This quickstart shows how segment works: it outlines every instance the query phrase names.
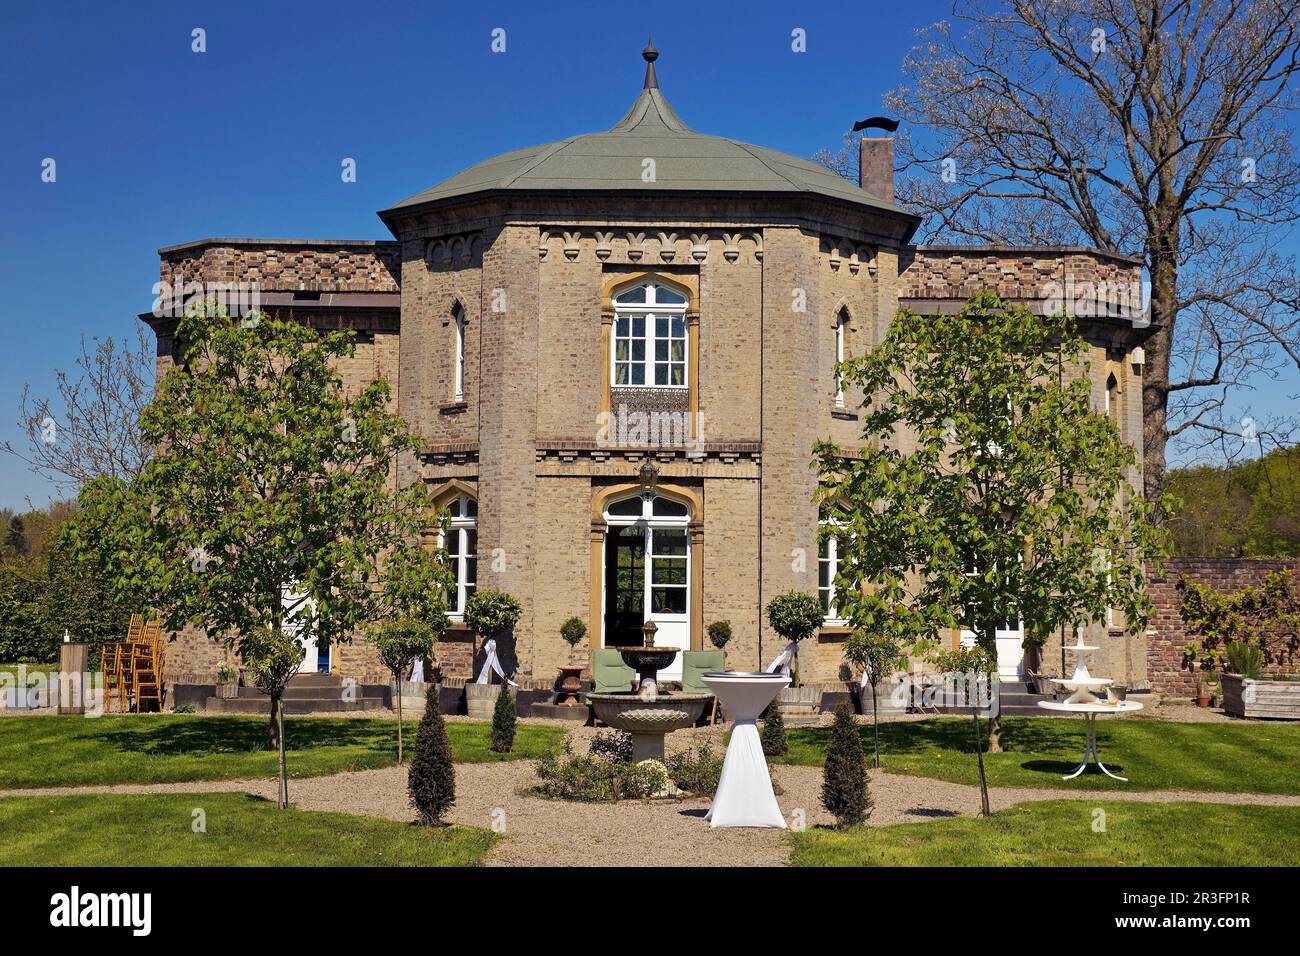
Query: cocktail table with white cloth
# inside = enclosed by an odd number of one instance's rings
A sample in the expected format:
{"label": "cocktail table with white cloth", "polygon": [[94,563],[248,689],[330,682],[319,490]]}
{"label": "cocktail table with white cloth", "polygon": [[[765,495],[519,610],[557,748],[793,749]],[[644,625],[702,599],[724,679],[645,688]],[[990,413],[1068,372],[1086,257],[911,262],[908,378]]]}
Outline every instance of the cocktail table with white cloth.
{"label": "cocktail table with white cloth", "polygon": [[707,816],[712,827],[755,827],[786,828],[786,823],[775,796],[756,724],[758,718],[790,680],[787,674],[756,672],[708,672],[701,678],[714,693],[734,723],[717,790]]}

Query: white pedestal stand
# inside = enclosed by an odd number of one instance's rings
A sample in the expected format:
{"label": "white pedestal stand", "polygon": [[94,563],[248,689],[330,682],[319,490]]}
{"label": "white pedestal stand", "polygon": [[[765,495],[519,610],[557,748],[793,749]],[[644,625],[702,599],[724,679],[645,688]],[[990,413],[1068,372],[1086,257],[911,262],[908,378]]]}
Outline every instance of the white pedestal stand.
{"label": "white pedestal stand", "polygon": [[702,680],[715,694],[727,713],[733,717],[734,723],[717,790],[707,816],[712,827],[755,827],[786,828],[784,817],[776,800],[756,724],[757,719],[781,690],[789,684],[790,676],[777,673],[712,672],[703,675]]}

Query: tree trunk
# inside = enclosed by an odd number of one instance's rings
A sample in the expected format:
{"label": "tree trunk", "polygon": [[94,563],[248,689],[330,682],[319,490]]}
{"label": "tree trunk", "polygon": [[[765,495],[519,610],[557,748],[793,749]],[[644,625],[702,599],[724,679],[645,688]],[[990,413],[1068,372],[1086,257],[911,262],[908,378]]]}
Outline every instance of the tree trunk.
{"label": "tree trunk", "polygon": [[974,723],[974,741],[976,746],[981,798],[981,815],[986,817],[990,815],[990,808],[987,782],[982,751],[978,709],[972,711]]}
{"label": "tree trunk", "polygon": [[1151,285],[1150,304],[1150,320],[1156,328],[1145,344],[1146,362],[1143,372],[1143,483],[1145,496],[1150,499],[1160,494],[1164,487],[1166,471],[1167,418],[1170,378],[1171,344],[1177,313],[1177,217],[1171,226],[1153,230],[1148,241],[1149,272]]}
{"label": "tree trunk", "polygon": [[878,715],[877,694],[875,681],[871,682],[873,710],[874,742],[873,763],[873,769],[880,769],[879,750],[879,734]]}
{"label": "tree trunk", "polygon": [[396,703],[397,717],[397,761],[400,766],[403,762],[403,738],[402,711],[401,672],[395,672],[395,688],[397,699]]}
{"label": "tree trunk", "polygon": [[270,715],[266,750],[279,750],[282,726],[280,719],[280,697],[273,694],[271,699]]}
{"label": "tree trunk", "polygon": [[279,809],[288,809],[287,772],[283,718],[283,707],[280,701],[280,697],[277,693],[272,698],[273,711],[279,716],[277,721],[278,729],[279,799]]}
{"label": "tree trunk", "polygon": [[988,753],[1000,753],[1004,752],[1002,736],[1002,728],[1001,719],[999,714],[992,714],[990,717],[988,748]]}

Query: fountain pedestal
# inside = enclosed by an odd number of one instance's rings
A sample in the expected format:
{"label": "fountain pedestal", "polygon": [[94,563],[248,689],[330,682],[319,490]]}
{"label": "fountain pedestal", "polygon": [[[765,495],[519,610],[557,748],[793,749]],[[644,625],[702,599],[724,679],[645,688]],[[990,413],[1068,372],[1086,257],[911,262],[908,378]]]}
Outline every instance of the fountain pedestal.
{"label": "fountain pedestal", "polygon": [[651,621],[645,627],[647,646],[617,647],[626,664],[638,672],[640,689],[637,693],[589,694],[587,698],[594,710],[596,717],[611,727],[625,731],[631,735],[634,761],[647,759],[664,760],[664,739],[667,733],[690,726],[698,720],[711,698],[706,694],[658,693],[656,673],[671,662],[678,652],[678,648],[653,646],[655,626]]}

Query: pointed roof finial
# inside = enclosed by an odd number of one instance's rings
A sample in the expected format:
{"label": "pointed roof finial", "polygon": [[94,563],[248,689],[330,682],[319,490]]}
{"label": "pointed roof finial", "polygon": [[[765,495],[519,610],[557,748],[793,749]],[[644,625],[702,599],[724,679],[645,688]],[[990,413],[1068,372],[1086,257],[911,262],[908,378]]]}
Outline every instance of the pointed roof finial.
{"label": "pointed roof finial", "polygon": [[647,64],[643,89],[658,89],[658,84],[654,66],[654,62],[658,58],[659,53],[653,44],[652,39],[648,34],[648,40],[647,45],[643,51],[642,55]]}

